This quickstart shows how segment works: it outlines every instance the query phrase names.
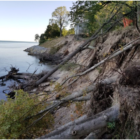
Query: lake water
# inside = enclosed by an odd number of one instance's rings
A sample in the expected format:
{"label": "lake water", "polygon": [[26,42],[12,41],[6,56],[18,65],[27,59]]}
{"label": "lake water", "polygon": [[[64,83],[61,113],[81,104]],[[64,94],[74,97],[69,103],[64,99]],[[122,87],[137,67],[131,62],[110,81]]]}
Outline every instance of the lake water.
{"label": "lake water", "polygon": [[[49,65],[40,64],[38,59],[36,57],[28,55],[28,53],[24,51],[25,49],[32,46],[37,45],[37,43],[35,42],[25,42],[7,41],[0,41],[0,76],[6,75],[10,69],[11,66],[18,68],[19,68],[19,72],[23,72],[32,73],[36,70],[38,71],[36,73],[42,72],[40,71],[44,70],[49,71],[53,68],[51,67],[53,66]],[[14,82],[12,81],[8,81],[4,84],[6,84],[6,86],[1,86],[0,84],[0,100],[2,99],[6,100],[6,96],[5,95],[2,91],[5,89],[8,89],[6,88]]]}

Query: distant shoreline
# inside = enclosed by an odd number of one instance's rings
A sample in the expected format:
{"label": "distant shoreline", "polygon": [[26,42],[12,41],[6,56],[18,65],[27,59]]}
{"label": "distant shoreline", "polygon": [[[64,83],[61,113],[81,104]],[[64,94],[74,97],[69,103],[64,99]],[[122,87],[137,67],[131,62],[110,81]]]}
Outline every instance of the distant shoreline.
{"label": "distant shoreline", "polygon": [[37,42],[25,41],[16,41],[4,40],[0,40],[0,42],[9,42],[22,43],[37,43]]}

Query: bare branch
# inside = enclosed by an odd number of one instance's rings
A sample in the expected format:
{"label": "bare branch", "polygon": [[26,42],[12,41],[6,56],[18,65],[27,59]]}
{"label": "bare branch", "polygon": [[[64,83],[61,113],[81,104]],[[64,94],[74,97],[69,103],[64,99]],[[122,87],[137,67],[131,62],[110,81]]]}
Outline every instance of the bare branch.
{"label": "bare branch", "polygon": [[68,61],[79,52],[82,51],[83,47],[87,45],[88,43],[94,39],[95,39],[100,35],[98,35],[102,28],[106,25],[112,20],[122,7],[118,8],[118,9],[112,17],[100,27],[94,35],[93,35],[81,45],[72,53],[63,60],[63,62],[62,62],[58,65],[51,71],[45,75],[40,79],[37,81],[35,85],[37,86],[50,76],[64,64]]}
{"label": "bare branch", "polygon": [[90,68],[83,72],[82,73],[71,76],[65,80],[62,84],[62,85],[68,80],[71,78],[76,77],[82,76],[93,70],[102,64],[115,57],[127,50],[131,48],[135,45],[139,44],[140,42],[140,37],[138,38],[137,39],[132,41],[123,47],[123,49],[121,49],[107,57],[101,61]]}
{"label": "bare branch", "polygon": [[104,127],[106,126],[108,121],[114,121],[118,118],[119,114],[119,107],[118,105],[114,105],[114,106],[94,116],[89,118],[87,116],[83,116],[80,118],[61,127],[47,135],[40,137],[40,139],[57,139],[65,139],[72,138],[70,139],[80,138],[81,136],[85,136],[94,131]]}

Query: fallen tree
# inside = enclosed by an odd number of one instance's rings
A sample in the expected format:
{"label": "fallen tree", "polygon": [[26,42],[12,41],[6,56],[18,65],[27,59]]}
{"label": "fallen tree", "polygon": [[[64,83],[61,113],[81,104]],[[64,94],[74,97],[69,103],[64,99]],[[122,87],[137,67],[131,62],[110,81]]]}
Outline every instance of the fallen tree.
{"label": "fallen tree", "polygon": [[121,5],[116,11],[107,21],[103,23],[99,29],[94,33],[96,34],[94,34],[87,40],[81,45],[77,47],[79,48],[75,49],[75,51],[66,57],[60,64],[56,66],[53,70],[46,74],[35,83],[35,86],[38,86],[40,84],[46,79],[50,76],[56,71],[63,65],[67,62],[74,56],[78,53],[87,48],[88,48],[89,43],[93,40],[97,39],[99,36],[103,36],[104,35],[108,32],[121,20],[122,20],[123,17],[126,16],[130,15],[133,11],[134,12],[133,10],[123,15],[112,24],[105,32],[100,34],[100,32],[107,24],[111,22],[118,13],[122,7]]}
{"label": "fallen tree", "polygon": [[135,47],[140,44],[140,38],[136,38],[138,39],[134,40],[131,42],[122,47],[122,49],[121,49],[117,51],[116,51],[101,61],[88,69],[85,71],[79,74],[77,74],[67,78],[64,82],[63,80],[62,86],[67,80],[69,80],[70,78],[77,77],[79,78],[79,77],[84,75],[88,73],[96,68],[102,64],[119,55],[125,51],[129,49],[130,49],[135,46]]}
{"label": "fallen tree", "polygon": [[[79,100],[80,97],[83,98],[83,94],[85,93],[85,90],[88,96],[88,93],[92,92],[90,91],[95,92],[97,89],[98,91],[98,86],[100,85],[104,85],[108,84],[106,85],[113,84],[115,82],[118,76],[117,75],[103,80],[102,81],[98,81],[98,82],[92,84],[88,87],[87,88],[77,92],[75,92],[70,95],[66,97],[61,99],[61,100],[52,101],[52,104],[46,108],[47,109],[41,111],[37,114],[34,115],[27,118],[25,119],[29,119],[43,114],[44,112],[44,115],[43,116],[47,114],[47,113],[52,111],[56,108],[64,103],[71,101],[78,100]],[[42,117],[42,116],[38,119],[36,120],[39,121]],[[91,95],[90,98],[92,98]]]}
{"label": "fallen tree", "polygon": [[119,113],[119,105],[114,105],[114,106],[96,115],[92,117],[83,116],[80,118],[61,127],[47,135],[40,137],[40,139],[72,139],[81,138],[79,137],[85,136],[96,130],[106,127],[108,122],[112,121],[116,121],[114,120],[118,119]]}
{"label": "fallen tree", "polygon": [[[38,86],[40,84],[46,79],[50,76],[56,71],[64,64],[68,61],[79,52],[83,50],[86,45],[93,40],[97,38],[100,34],[99,33],[105,25],[106,25],[112,20],[122,7],[119,7],[115,13],[115,14],[112,15],[111,18],[104,23],[102,25],[96,32],[96,33],[92,35],[89,39],[85,41],[82,45],[78,46],[78,47],[74,52],[69,55],[58,65],[51,71],[45,75],[35,83],[35,86]],[[111,29],[110,27],[108,31]]]}

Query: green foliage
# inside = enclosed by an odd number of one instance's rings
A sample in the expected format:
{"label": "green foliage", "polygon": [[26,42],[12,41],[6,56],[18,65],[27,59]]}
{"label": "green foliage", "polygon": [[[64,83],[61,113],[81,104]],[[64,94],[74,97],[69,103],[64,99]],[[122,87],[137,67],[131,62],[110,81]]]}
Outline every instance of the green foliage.
{"label": "green foliage", "polygon": [[78,65],[79,64],[71,63],[67,63],[63,65],[63,67],[62,65],[60,69],[63,70],[64,70],[68,71],[77,67]]}
{"label": "green foliage", "polygon": [[99,2],[95,1],[76,1],[71,8],[70,14],[71,20],[74,24],[80,23],[84,23],[83,22],[87,24],[87,29],[89,32],[90,33],[96,30],[99,25],[98,24],[97,22],[96,24],[95,16],[98,11],[102,8],[103,8],[103,4],[102,6]]}
{"label": "green foliage", "polygon": [[48,25],[46,31],[45,30],[45,35],[47,39],[50,38],[54,38],[59,36],[60,35],[60,31],[58,25],[53,23],[52,25]]}
{"label": "green foliage", "polygon": [[57,24],[53,23],[52,25],[48,25],[47,28],[43,34],[41,34],[39,42],[39,44],[41,44],[50,39],[51,38],[55,38],[59,36],[60,34],[60,30]]}
{"label": "green foliage", "polygon": [[108,122],[107,124],[107,128],[111,129],[111,130],[115,128],[115,122]]}
{"label": "green foliage", "polygon": [[[120,1],[83,1],[76,1],[71,8],[70,15],[71,20],[73,23],[75,25],[79,23],[85,23],[87,26],[87,30],[90,35],[94,33],[101,25],[110,19],[113,14],[116,13],[117,10],[121,5],[122,7],[119,11],[114,17],[113,20],[106,24],[102,30],[100,31],[102,32],[106,31],[114,22],[115,21],[119,18],[120,20],[120,15],[123,15],[129,13],[127,16],[128,16],[128,18],[133,20],[135,16],[134,15],[137,3],[136,2]],[[118,24],[119,26],[123,26],[123,22],[121,20]],[[130,15],[130,11],[132,11],[131,13]]]}
{"label": "green foliage", "polygon": [[41,44],[45,42],[46,40],[47,42],[45,34],[41,34],[39,41],[39,44]]}
{"label": "green foliage", "polygon": [[63,27],[62,34],[64,36],[66,36],[68,31],[64,28]]}
{"label": "green foliage", "polygon": [[54,54],[60,50],[63,46],[64,45],[61,45],[57,47],[51,47],[50,50],[49,54]]}
{"label": "green foliage", "polygon": [[74,34],[75,34],[74,28],[72,28],[68,30],[67,35]]}
{"label": "green foliage", "polygon": [[[63,7],[59,7],[55,9],[55,10],[52,14],[52,19],[49,20],[49,26],[48,24],[47,28],[43,34],[42,33],[39,40],[39,44],[41,44],[45,42],[50,38],[55,38],[62,35],[62,30],[68,23],[68,13],[69,13],[64,5]],[[65,36],[67,33],[65,29],[63,32],[63,36]]]}
{"label": "green foliage", "polygon": [[[46,128],[46,126],[50,127],[53,123],[53,118],[51,114],[49,114],[37,123],[32,127],[29,128],[28,131],[26,131],[27,127],[31,125],[37,118],[28,119],[24,119],[30,116],[32,116],[36,114],[40,111],[44,109],[45,109],[46,106],[41,104],[39,104],[39,100],[36,98],[31,98],[28,93],[27,93],[22,90],[17,90],[19,91],[14,91],[16,92],[14,100],[9,98],[8,99],[7,101],[1,101],[0,104],[0,138],[4,139],[23,138],[29,138],[32,136],[30,135],[36,133],[39,131],[39,127],[41,131],[41,129]],[[39,105],[36,105],[37,104]]]}
{"label": "green foliage", "polygon": [[58,24],[58,25],[60,29],[60,37],[62,35],[62,31],[63,27],[67,26],[68,22],[68,13],[69,13],[64,5],[63,7],[59,7],[55,9],[55,10],[52,14],[52,18],[53,18],[51,22],[54,23]]}

